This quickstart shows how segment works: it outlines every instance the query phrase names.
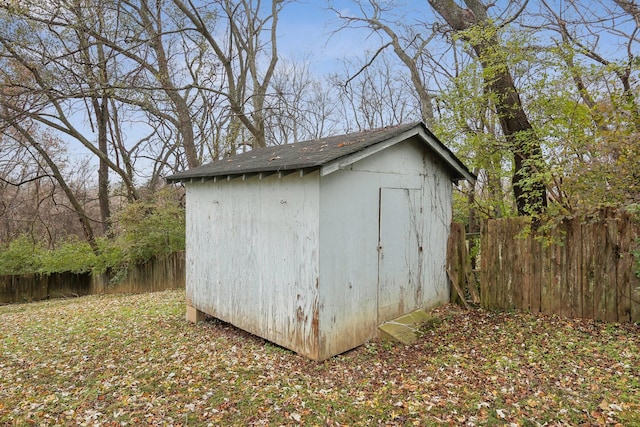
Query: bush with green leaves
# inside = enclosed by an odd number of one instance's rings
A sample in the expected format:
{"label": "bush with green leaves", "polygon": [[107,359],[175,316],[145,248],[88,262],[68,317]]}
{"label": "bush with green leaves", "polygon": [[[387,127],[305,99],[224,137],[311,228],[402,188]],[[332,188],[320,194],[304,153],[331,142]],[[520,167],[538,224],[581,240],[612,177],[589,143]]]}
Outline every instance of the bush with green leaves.
{"label": "bush with green leaves", "polygon": [[0,252],[0,274],[6,275],[19,274],[25,274],[39,272],[42,267],[43,258],[47,251],[37,242],[26,235],[22,235],[7,244]]}
{"label": "bush with green leaves", "polygon": [[71,272],[75,273],[92,272],[98,274],[110,272],[116,281],[127,273],[130,268],[156,257],[183,250],[185,246],[185,210],[176,199],[175,192],[165,189],[155,194],[152,199],[131,203],[123,207],[113,218],[114,227],[112,237],[97,239],[98,251],[94,252],[88,243],[75,236],[71,236],[55,248],[48,250],[28,236],[21,236],[0,249],[0,275],[36,273],[49,274],[59,272]]}
{"label": "bush with green leaves", "polygon": [[185,249],[185,220],[184,209],[173,200],[167,192],[160,192],[153,201],[138,201],[127,206],[118,213],[115,218],[118,225],[116,230],[117,236],[114,243],[123,250],[124,261],[134,264],[146,261],[157,255],[162,255]]}
{"label": "bush with green leaves", "polygon": [[47,274],[58,272],[85,273],[93,270],[97,263],[98,257],[93,251],[90,245],[86,241],[82,241],[76,236],[69,236],[69,238],[53,250],[45,251],[42,256],[42,264],[39,272]]}
{"label": "bush with green leaves", "polygon": [[117,281],[126,274],[131,267],[145,262],[157,256],[165,255],[185,249],[185,209],[177,203],[171,192],[167,191],[160,191],[152,201],[138,201],[125,206],[115,217],[115,238],[101,247],[101,258],[100,271],[110,271],[113,275],[112,281]]}

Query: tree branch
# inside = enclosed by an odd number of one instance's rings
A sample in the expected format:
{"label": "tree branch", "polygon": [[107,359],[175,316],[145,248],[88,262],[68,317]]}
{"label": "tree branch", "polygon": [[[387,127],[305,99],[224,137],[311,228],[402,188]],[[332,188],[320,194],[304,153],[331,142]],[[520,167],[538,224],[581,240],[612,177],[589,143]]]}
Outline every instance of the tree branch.
{"label": "tree branch", "polygon": [[372,64],[382,51],[393,44],[392,42],[389,42],[379,48],[368,62],[362,66],[359,70],[345,81],[344,86],[345,87],[353,80],[370,66],[372,65]]}

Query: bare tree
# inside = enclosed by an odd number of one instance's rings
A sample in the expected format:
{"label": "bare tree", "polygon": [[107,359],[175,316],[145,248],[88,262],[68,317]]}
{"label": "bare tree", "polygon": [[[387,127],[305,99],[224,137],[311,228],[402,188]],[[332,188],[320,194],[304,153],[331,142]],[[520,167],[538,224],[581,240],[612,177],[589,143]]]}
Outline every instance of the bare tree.
{"label": "bare tree", "polygon": [[362,16],[346,15],[337,9],[333,9],[341,19],[345,22],[345,26],[354,26],[365,25],[377,33],[384,35],[387,41],[374,53],[369,61],[347,81],[354,78],[370,66],[373,62],[386,48],[391,47],[397,56],[409,71],[411,80],[419,99],[422,118],[428,125],[432,125],[434,120],[433,103],[433,97],[429,88],[429,83],[421,66],[423,56],[426,48],[434,33],[429,34],[425,37],[420,31],[409,26],[396,23],[402,29],[403,33],[396,31],[391,23],[384,21],[384,12],[389,12],[394,5],[392,4],[385,8],[382,3],[375,0],[368,1],[369,10],[358,0],[357,2]]}
{"label": "bare tree", "polygon": [[[215,2],[227,26],[224,38],[219,37],[207,24],[206,19],[201,12],[201,8],[191,0],[173,0],[176,6],[181,10],[194,26],[194,30],[203,35],[220,62],[225,78],[226,88],[220,92],[227,100],[234,116],[231,122],[233,134],[234,119],[235,117],[249,131],[253,139],[251,144],[256,147],[266,147],[265,126],[265,105],[269,87],[278,60],[277,43],[277,29],[279,14],[286,3],[284,0],[272,0],[270,8],[263,6],[260,0],[219,0]],[[268,41],[262,39],[266,32]],[[260,67],[261,63],[266,63],[266,67]],[[265,52],[266,59],[260,59]]]}
{"label": "bare tree", "polygon": [[395,126],[402,123],[424,119],[420,113],[423,99],[418,95],[413,96],[416,92],[411,79],[402,70],[398,71],[397,67],[385,53],[381,53],[376,61],[361,69],[354,75],[349,75],[353,66],[345,63],[343,74],[334,74],[331,79],[335,85],[345,113],[343,122],[348,123],[352,122],[356,124],[354,129],[347,127],[347,131],[355,130],[360,131],[387,126]]}
{"label": "bare tree", "polygon": [[134,1],[121,0],[123,4],[133,12],[130,16],[133,20],[136,15],[140,17],[137,29],[139,37],[144,34],[153,53],[153,64],[146,58],[137,57],[136,62],[151,71],[157,80],[161,89],[171,101],[175,115],[174,122],[184,149],[188,167],[193,168],[200,164],[194,139],[194,133],[191,113],[188,103],[188,91],[181,92],[175,82],[176,77],[165,46],[163,22],[165,15],[162,10],[163,2],[146,0]]}
{"label": "bare tree", "polygon": [[[110,159],[102,144],[106,135],[104,121],[107,110],[104,95],[108,88],[99,86],[107,83],[101,81],[104,77],[104,61],[100,64],[100,49],[96,49],[99,57],[95,62],[98,66],[91,68],[91,75],[82,64],[86,64],[90,40],[75,38],[71,36],[78,26],[70,10],[55,15],[34,3],[33,7],[17,9],[4,5],[0,9],[13,24],[0,32],[0,60],[3,64],[2,80],[15,90],[5,93],[1,100],[3,109],[3,119],[9,123],[18,122],[27,118],[38,122],[55,132],[67,135],[85,148],[119,177],[135,197],[136,192],[132,177]],[[94,144],[78,123],[78,115],[82,116],[84,101],[90,101],[89,111],[98,114],[100,143]]]}
{"label": "bare tree", "polygon": [[267,140],[269,144],[283,144],[305,140],[319,138],[335,130],[338,121],[337,112],[337,95],[319,79],[311,75],[308,62],[304,61],[299,62],[281,61],[273,76],[271,87],[272,93],[266,102],[265,115]]}
{"label": "bare tree", "polygon": [[[16,233],[27,231],[33,236],[34,240],[41,240],[41,233],[33,233],[36,222],[41,225],[48,241],[52,244],[61,237],[59,233],[73,233],[74,225],[68,221],[65,228],[60,211],[74,213],[82,227],[82,235],[97,254],[98,249],[91,219],[87,213],[85,207],[68,181],[61,156],[60,142],[38,132],[37,128],[25,120],[21,123],[14,123],[0,127],[0,135],[3,141],[2,162],[3,170],[0,176],[3,208],[1,217],[6,225],[11,224],[10,211],[15,209],[15,202],[26,203],[27,208],[20,211],[18,215],[13,217],[14,225],[17,219],[28,226],[13,226],[11,231],[6,232],[5,239],[17,237]],[[32,193],[32,198],[18,195],[23,188],[27,194]],[[70,205],[67,209],[60,197],[66,199]]]}
{"label": "bare tree", "polygon": [[[107,163],[104,159],[109,157],[108,146],[108,123],[110,119],[109,104],[107,89],[109,84],[108,53],[101,41],[92,40],[88,33],[76,27],[75,34],[77,38],[79,67],[84,72],[84,76],[78,76],[78,80],[84,80],[86,85],[86,95],[93,117],[89,116],[92,125],[97,133],[97,147],[103,157],[99,159],[98,178],[98,196],[102,223],[103,233],[108,233],[111,225],[111,210],[109,200],[109,168]],[[89,14],[85,5],[79,1],[71,4],[70,11],[73,15],[74,21],[83,22],[92,28],[94,32],[101,34],[105,32],[105,14],[100,5],[92,5],[99,8],[98,13],[92,10]]]}

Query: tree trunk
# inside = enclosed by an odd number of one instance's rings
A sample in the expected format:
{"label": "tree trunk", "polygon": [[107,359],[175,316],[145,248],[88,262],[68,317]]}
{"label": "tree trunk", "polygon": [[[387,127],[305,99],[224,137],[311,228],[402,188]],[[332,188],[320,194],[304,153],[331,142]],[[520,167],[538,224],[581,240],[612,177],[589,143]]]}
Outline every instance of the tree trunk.
{"label": "tree trunk", "polygon": [[[91,56],[91,47],[92,43],[86,34],[77,32],[80,42],[80,53],[84,60],[84,67],[90,88],[90,98],[96,122],[98,150],[102,155],[99,159],[98,176],[98,197],[102,227],[102,231],[106,235],[111,227],[110,220],[109,177],[109,168],[107,162],[109,158],[108,147],[108,123],[109,117],[108,98],[103,88],[108,82],[108,74],[104,46],[100,43],[95,43],[96,59]],[[102,28],[101,16],[98,16],[97,25]]]}
{"label": "tree trunk", "polygon": [[100,250],[96,241],[90,220],[74,193],[67,183],[58,167],[49,154],[42,146],[27,130],[17,123],[11,125],[19,132],[40,155],[46,162],[52,174],[62,189],[73,208],[81,224],[87,241],[96,255],[98,255]]}
{"label": "tree trunk", "polygon": [[544,166],[541,145],[525,112],[503,53],[495,27],[488,18],[485,5],[478,0],[464,0],[469,9],[463,9],[452,0],[428,0],[431,5],[456,32],[465,31],[477,25],[485,29],[481,38],[465,37],[472,47],[485,71],[485,88],[495,95],[495,109],[500,121],[501,127],[507,141],[514,160],[514,167],[512,179],[513,190],[519,215],[534,215],[542,213],[547,206],[546,187],[541,173]]}
{"label": "tree trunk", "polygon": [[[106,235],[109,231],[110,227],[110,218],[109,185],[109,170],[108,166],[104,160],[100,159],[98,173],[98,195],[100,210],[103,233]],[[107,128],[108,112],[107,99],[105,95],[101,101],[94,97],[93,100],[94,113],[96,117],[98,132],[98,149],[108,157],[108,147]]]}
{"label": "tree trunk", "polygon": [[177,129],[179,133],[187,162],[188,168],[194,168],[200,165],[200,159],[198,158],[194,135],[193,124],[187,100],[179,92],[170,74],[170,69],[169,62],[163,41],[161,14],[159,9],[154,13],[151,5],[145,1],[140,8],[140,17],[151,40],[150,44],[156,56],[158,73],[157,77],[162,89],[170,100],[174,107],[177,118]]}

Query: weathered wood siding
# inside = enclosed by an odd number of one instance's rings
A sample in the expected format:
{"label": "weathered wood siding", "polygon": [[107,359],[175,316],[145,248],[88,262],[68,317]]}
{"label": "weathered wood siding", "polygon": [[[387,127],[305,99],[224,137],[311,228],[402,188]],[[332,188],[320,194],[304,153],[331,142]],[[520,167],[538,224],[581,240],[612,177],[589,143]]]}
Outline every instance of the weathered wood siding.
{"label": "weathered wood siding", "polygon": [[520,218],[489,220],[483,228],[481,239],[481,295],[482,305],[487,308],[514,309],[618,322],[629,321],[640,322],[640,279],[634,273],[634,258],[631,252],[638,249],[639,224],[626,213],[610,216],[606,211],[600,216],[584,219],[578,218],[564,221],[542,238],[522,233],[527,221]]}
{"label": "weathered wood siding", "polygon": [[265,177],[254,175],[219,181],[190,182],[187,187],[187,305],[309,357],[322,360],[360,345],[376,335],[378,324],[419,308],[432,307],[449,301],[449,288],[445,270],[447,238],[451,219],[452,187],[448,172],[425,151],[421,141],[415,138],[391,145],[378,152],[365,155],[351,163],[328,164],[328,168],[301,176],[298,172],[280,177],[277,173]]}
{"label": "weathered wood siding", "polygon": [[[452,186],[445,171],[420,149],[415,141],[404,141],[382,152],[359,161],[347,168],[322,177],[320,196],[320,276],[321,302],[320,307],[321,351],[328,356],[340,353],[363,343],[377,334],[377,326],[382,322],[416,309],[442,304],[449,301],[449,288],[445,273],[446,247],[451,214]],[[407,241],[405,247],[423,248],[413,256],[405,256],[413,283],[397,283],[394,289],[379,289],[385,283],[380,283],[379,259],[390,249],[384,244],[379,248],[380,220],[395,220],[380,218],[381,196],[385,189],[416,191],[415,210],[409,220],[415,233],[413,242]],[[397,295],[399,304],[391,310],[385,310],[383,319],[379,315],[380,292]],[[398,216],[409,215],[405,206],[388,206],[390,213],[395,209]]]}
{"label": "weathered wood siding", "polygon": [[257,335],[312,358],[317,358],[318,349],[319,293],[318,288],[319,172],[301,177],[297,172],[280,178],[277,173],[266,177],[253,176],[244,180],[240,178],[231,181],[194,183],[187,186],[187,304]]}

